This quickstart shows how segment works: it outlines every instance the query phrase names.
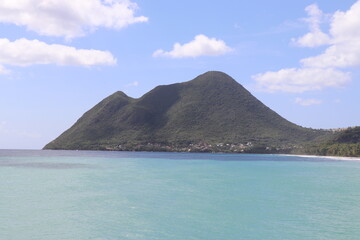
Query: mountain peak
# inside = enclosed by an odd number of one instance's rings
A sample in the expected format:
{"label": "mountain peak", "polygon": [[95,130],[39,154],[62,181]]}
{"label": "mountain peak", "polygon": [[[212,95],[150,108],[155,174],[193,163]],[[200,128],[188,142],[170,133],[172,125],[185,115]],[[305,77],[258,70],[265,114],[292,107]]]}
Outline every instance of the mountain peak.
{"label": "mountain peak", "polygon": [[146,150],[148,146],[160,146],[164,149],[176,151],[185,146],[186,150],[194,144],[204,143],[214,146],[218,143],[226,143],[230,145],[242,146],[247,143],[279,145],[308,141],[321,134],[296,125],[283,118],[262,103],[231,77],[223,72],[215,71],[209,71],[188,82],[159,86],[155,88],[138,99],[132,99],[122,92],[117,92],[102,101],[80,118],[71,128],[45,147],[49,149],[101,149],[124,150]]}
{"label": "mountain peak", "polygon": [[229,75],[221,71],[216,71],[212,70],[214,71],[208,71],[200,75],[200,76],[209,77],[223,77],[232,78]]}
{"label": "mountain peak", "polygon": [[122,91],[118,91],[111,95],[112,96],[117,97],[121,97],[126,99],[131,98],[129,96]]}
{"label": "mountain peak", "polygon": [[201,82],[205,81],[212,82],[210,81],[225,82],[230,82],[237,83],[234,79],[225,73],[220,71],[209,71],[200,75],[193,80],[191,81],[198,82],[202,81]]}

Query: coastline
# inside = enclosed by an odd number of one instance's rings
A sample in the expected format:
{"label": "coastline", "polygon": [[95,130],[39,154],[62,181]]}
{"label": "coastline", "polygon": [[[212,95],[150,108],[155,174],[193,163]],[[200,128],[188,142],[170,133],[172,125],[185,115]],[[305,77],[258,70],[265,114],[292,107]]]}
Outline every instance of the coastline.
{"label": "coastline", "polygon": [[292,154],[276,153],[248,153],[226,152],[191,152],[183,151],[179,152],[159,151],[125,151],[103,150],[81,150],[59,149],[0,149],[0,154],[2,150],[3,151],[11,152],[16,153],[20,153],[23,151],[31,151],[35,153],[37,152],[60,151],[63,153],[61,154],[67,155],[67,151],[70,155],[70,153],[75,152],[85,152],[83,153],[90,152],[123,152],[134,153],[132,152],[141,153],[184,153],[195,154],[193,153],[200,154],[221,154],[242,155],[246,154],[253,155],[269,155],[284,156],[307,158],[314,158],[327,160],[340,161],[360,161],[360,157],[333,156],[311,155]]}
{"label": "coastline", "polygon": [[340,161],[360,161],[360,157],[352,157],[334,156],[329,156],[311,155],[306,155],[288,154],[277,154],[280,155],[287,156],[291,156],[307,158],[320,158],[333,160]]}

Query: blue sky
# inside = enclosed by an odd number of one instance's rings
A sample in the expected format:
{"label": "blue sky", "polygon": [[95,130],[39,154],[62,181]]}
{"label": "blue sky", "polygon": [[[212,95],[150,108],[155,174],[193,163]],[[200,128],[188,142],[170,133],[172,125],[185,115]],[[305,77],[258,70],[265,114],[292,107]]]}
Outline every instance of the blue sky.
{"label": "blue sky", "polygon": [[210,70],[225,71],[265,104],[287,119],[302,126],[316,128],[336,128],[360,125],[360,111],[357,105],[360,101],[360,0],[325,1],[298,0],[292,1],[277,0],[269,1],[260,0],[246,1],[233,0],[211,1],[199,1],[91,0],[9,0],[0,2],[0,148],[39,149],[67,129],[84,113],[101,100],[116,91],[121,90],[132,97],[139,97],[156,86],[191,80],[198,75]]}

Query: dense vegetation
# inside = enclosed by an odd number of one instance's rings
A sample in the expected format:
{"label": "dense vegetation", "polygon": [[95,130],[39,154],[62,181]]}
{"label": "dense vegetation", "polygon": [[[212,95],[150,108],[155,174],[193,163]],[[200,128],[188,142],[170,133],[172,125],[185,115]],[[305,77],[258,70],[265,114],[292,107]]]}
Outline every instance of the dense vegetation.
{"label": "dense vegetation", "polygon": [[166,151],[235,152],[268,152],[285,151],[305,142],[311,141],[329,133],[324,131],[310,129],[301,127],[290,122],[283,118],[263,104],[232,78],[222,72],[208,72],[188,82],[157,87],[138,99],[131,98],[121,92],[117,92],[102,101],[86,113],[69,129],[52,142],[45,146],[46,149],[89,149]]}
{"label": "dense vegetation", "polygon": [[318,144],[314,144],[306,145],[302,153],[309,154],[319,155],[332,156],[341,156],[356,157],[360,156],[360,127],[356,127],[352,128],[349,128],[336,134],[332,139],[322,143]]}

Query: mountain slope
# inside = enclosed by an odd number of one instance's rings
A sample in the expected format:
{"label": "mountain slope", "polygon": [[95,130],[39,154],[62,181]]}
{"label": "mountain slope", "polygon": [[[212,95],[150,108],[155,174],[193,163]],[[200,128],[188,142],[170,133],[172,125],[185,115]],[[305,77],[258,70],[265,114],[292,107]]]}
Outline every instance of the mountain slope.
{"label": "mountain slope", "polygon": [[307,145],[297,153],[304,154],[335,156],[337,156],[360,157],[360,127],[350,127],[350,128],[340,131],[336,133],[325,141],[318,141],[320,142]]}
{"label": "mountain slope", "polygon": [[191,81],[175,84],[157,87],[138,99],[130,98],[121,92],[117,92],[102,101],[82,116],[72,127],[46,146],[45,149],[113,149],[138,150],[149,150],[141,145],[173,146],[176,151],[177,146],[186,146],[199,143],[208,144],[226,143],[231,144],[242,144],[249,143],[275,146],[296,144],[306,141],[310,141],[324,133],[322,132],[300,127],[286,120],[260,102],[238,83],[225,73],[212,71],[201,75]]}

